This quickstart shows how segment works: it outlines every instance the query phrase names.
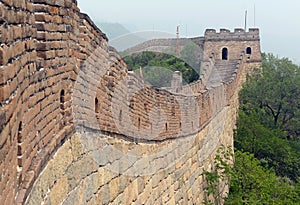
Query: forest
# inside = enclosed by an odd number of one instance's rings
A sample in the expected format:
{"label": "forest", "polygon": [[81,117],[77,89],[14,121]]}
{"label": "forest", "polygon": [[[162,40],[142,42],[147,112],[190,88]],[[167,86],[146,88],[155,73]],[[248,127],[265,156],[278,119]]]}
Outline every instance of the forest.
{"label": "forest", "polygon": [[279,58],[271,54],[267,54],[263,53],[262,69],[259,69],[248,79],[240,93],[240,106],[238,119],[234,139],[234,146],[235,150],[234,159],[234,166],[230,174],[230,192],[225,204],[300,204],[300,100],[300,68],[287,58]]}

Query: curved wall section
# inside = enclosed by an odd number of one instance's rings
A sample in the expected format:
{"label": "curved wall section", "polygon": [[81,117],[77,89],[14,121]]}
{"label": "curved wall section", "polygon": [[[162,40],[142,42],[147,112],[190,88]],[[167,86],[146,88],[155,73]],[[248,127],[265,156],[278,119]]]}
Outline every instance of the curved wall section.
{"label": "curved wall section", "polygon": [[227,125],[223,124],[223,116],[228,113],[231,108],[227,107],[214,118],[211,123],[197,134],[173,140],[168,140],[158,143],[130,142],[126,140],[84,129],[71,136],[58,150],[38,178],[25,204],[36,204],[40,203],[49,204],[143,204],[202,204],[205,182],[203,178],[203,170],[211,169],[214,153],[220,144],[231,144],[231,139],[233,121],[227,121]]}
{"label": "curved wall section", "polygon": [[[150,204],[169,202],[171,204],[184,202],[200,203],[202,195],[202,167],[209,168],[216,148],[220,143],[232,146],[232,136],[238,104],[237,94],[249,68],[260,64],[258,30],[251,30],[250,34],[239,30],[232,33],[223,34],[224,41],[217,40],[219,35],[212,31],[206,38],[196,39],[205,58],[202,62],[203,72],[200,80],[193,84],[173,89],[161,89],[153,88],[129,71],[123,60],[113,48],[109,48],[106,36],[97,28],[87,15],[81,13],[75,0],[24,0],[20,1],[0,0],[0,175],[0,204],[33,204],[47,202],[52,204],[78,202],[94,204],[101,202],[146,202]],[[219,63],[219,49],[225,41],[229,51],[234,49],[234,62]],[[244,46],[252,47],[251,54],[244,55]],[[243,33],[243,38],[237,38],[237,32]],[[219,77],[225,73],[227,78]],[[256,37],[254,41],[252,35]]]}

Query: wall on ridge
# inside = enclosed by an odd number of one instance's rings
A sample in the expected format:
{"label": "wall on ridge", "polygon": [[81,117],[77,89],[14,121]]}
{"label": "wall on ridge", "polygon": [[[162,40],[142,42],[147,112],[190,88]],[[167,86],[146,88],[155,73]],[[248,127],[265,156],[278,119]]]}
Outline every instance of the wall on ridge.
{"label": "wall on ridge", "polygon": [[165,53],[176,54],[176,49],[179,48],[180,52],[187,44],[192,43],[198,46],[199,47],[198,51],[199,59],[201,58],[203,50],[204,39],[203,37],[199,37],[197,38],[191,38],[193,39],[187,38],[181,38],[177,39],[173,38],[163,39],[155,39],[149,40],[137,45],[127,49],[124,51],[126,55],[131,55],[135,53],[138,53],[142,51],[147,51],[160,52]]}
{"label": "wall on ridge", "polygon": [[[37,180],[25,204],[35,204],[39,203],[52,204],[164,204],[202,204],[205,196],[203,190],[206,185],[203,175],[203,170],[210,170],[213,165],[214,154],[220,144],[233,145],[233,127],[235,126],[238,103],[238,89],[231,89],[226,92],[231,94],[226,105],[209,122],[199,133],[187,137],[159,142],[133,142],[119,138],[114,135],[83,128],[69,138],[55,154]],[[230,83],[232,87],[240,88],[246,73],[245,59],[241,56],[240,66],[237,72],[237,77]],[[216,96],[222,94],[216,92]]]}
{"label": "wall on ridge", "polygon": [[[0,204],[22,204],[31,192],[29,200],[48,200],[50,195],[67,198],[65,191],[76,193],[76,189],[83,191],[77,181],[76,168],[81,167],[85,171],[81,159],[87,153],[81,152],[80,143],[77,148],[72,142],[101,131],[97,139],[105,143],[112,142],[126,149],[137,143],[142,143],[144,151],[150,154],[155,149],[168,147],[167,144],[186,139],[195,139],[195,143],[186,158],[170,169],[170,178],[166,173],[153,175],[154,185],[160,177],[167,178],[163,187],[172,193],[172,186],[166,186],[174,182],[174,190],[181,183],[192,183],[197,178],[192,192],[189,185],[178,191],[178,198],[169,196],[164,199],[152,199],[157,200],[182,202],[182,200],[195,201],[202,200],[183,196],[188,190],[188,197],[199,192],[196,187],[201,186],[201,166],[209,166],[212,156],[207,156],[207,160],[203,159],[200,164],[196,160],[198,156],[209,150],[209,145],[201,147],[201,142],[209,139],[205,133],[218,126],[218,116],[222,113],[231,113],[225,115],[229,123],[224,130],[216,133],[216,142],[209,153],[213,153],[219,143],[232,144],[232,132],[237,104],[237,92],[241,82],[240,77],[236,77],[231,81],[209,90],[205,89],[203,81],[185,87],[178,93],[149,87],[142,80],[128,72],[126,65],[114,49],[108,47],[107,38],[94,24],[87,15],[80,13],[75,0],[22,0],[18,1],[0,0],[0,169]],[[125,186],[118,191],[111,190],[114,197],[128,186],[127,193],[141,181],[147,183],[148,177],[125,178]],[[115,189],[123,179],[117,177],[114,181],[108,182],[111,189]],[[164,191],[156,188],[157,184],[147,188],[158,196]],[[67,171],[59,169],[68,168],[72,171],[68,183],[64,184]],[[213,69],[214,59],[208,60],[208,72]],[[45,174],[52,166],[57,167],[49,176]],[[59,159],[65,160],[68,166],[60,167]],[[248,67],[242,57],[239,68]],[[238,68],[236,76],[243,75],[243,70]],[[40,184],[45,180],[46,189],[41,189]],[[92,132],[86,135],[81,131],[86,129]],[[61,184],[70,186],[66,189],[61,190]],[[92,147],[87,146],[85,151],[89,152]],[[105,179],[105,175],[101,175],[99,181]],[[104,195],[94,199],[103,200]],[[198,38],[200,45],[204,38]],[[193,175],[195,169],[195,177],[188,181]],[[101,189],[104,184],[96,186]],[[104,163],[100,166],[108,166]],[[114,177],[114,173],[108,173]],[[156,164],[161,164],[161,160]],[[188,166],[192,166],[191,171]],[[35,193],[40,191],[40,195]]]}

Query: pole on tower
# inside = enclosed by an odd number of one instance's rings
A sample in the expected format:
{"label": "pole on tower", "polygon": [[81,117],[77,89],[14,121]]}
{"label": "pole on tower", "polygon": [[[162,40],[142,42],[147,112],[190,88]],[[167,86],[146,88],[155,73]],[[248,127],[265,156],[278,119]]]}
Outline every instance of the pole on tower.
{"label": "pole on tower", "polygon": [[176,41],[176,55],[178,58],[180,54],[179,43],[179,29],[180,25],[178,25],[177,27],[176,34],[177,39],[176,37],[177,40]]}
{"label": "pole on tower", "polygon": [[247,9],[245,12],[245,25],[244,29],[246,32],[247,26]]}
{"label": "pole on tower", "polygon": [[254,27],[256,27],[256,8],[254,3]]}

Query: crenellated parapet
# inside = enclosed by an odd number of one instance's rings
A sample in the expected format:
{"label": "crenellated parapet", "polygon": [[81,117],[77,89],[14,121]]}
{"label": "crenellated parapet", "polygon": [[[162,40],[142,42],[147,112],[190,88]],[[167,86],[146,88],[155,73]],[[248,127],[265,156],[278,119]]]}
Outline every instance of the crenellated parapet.
{"label": "crenellated parapet", "polygon": [[245,31],[245,30],[240,28],[236,28],[235,30],[231,32],[230,30],[226,29],[220,29],[220,31],[218,32],[214,29],[206,29],[204,36],[206,41],[255,41],[260,40],[259,31],[259,29],[257,28],[249,28],[249,31]]}

